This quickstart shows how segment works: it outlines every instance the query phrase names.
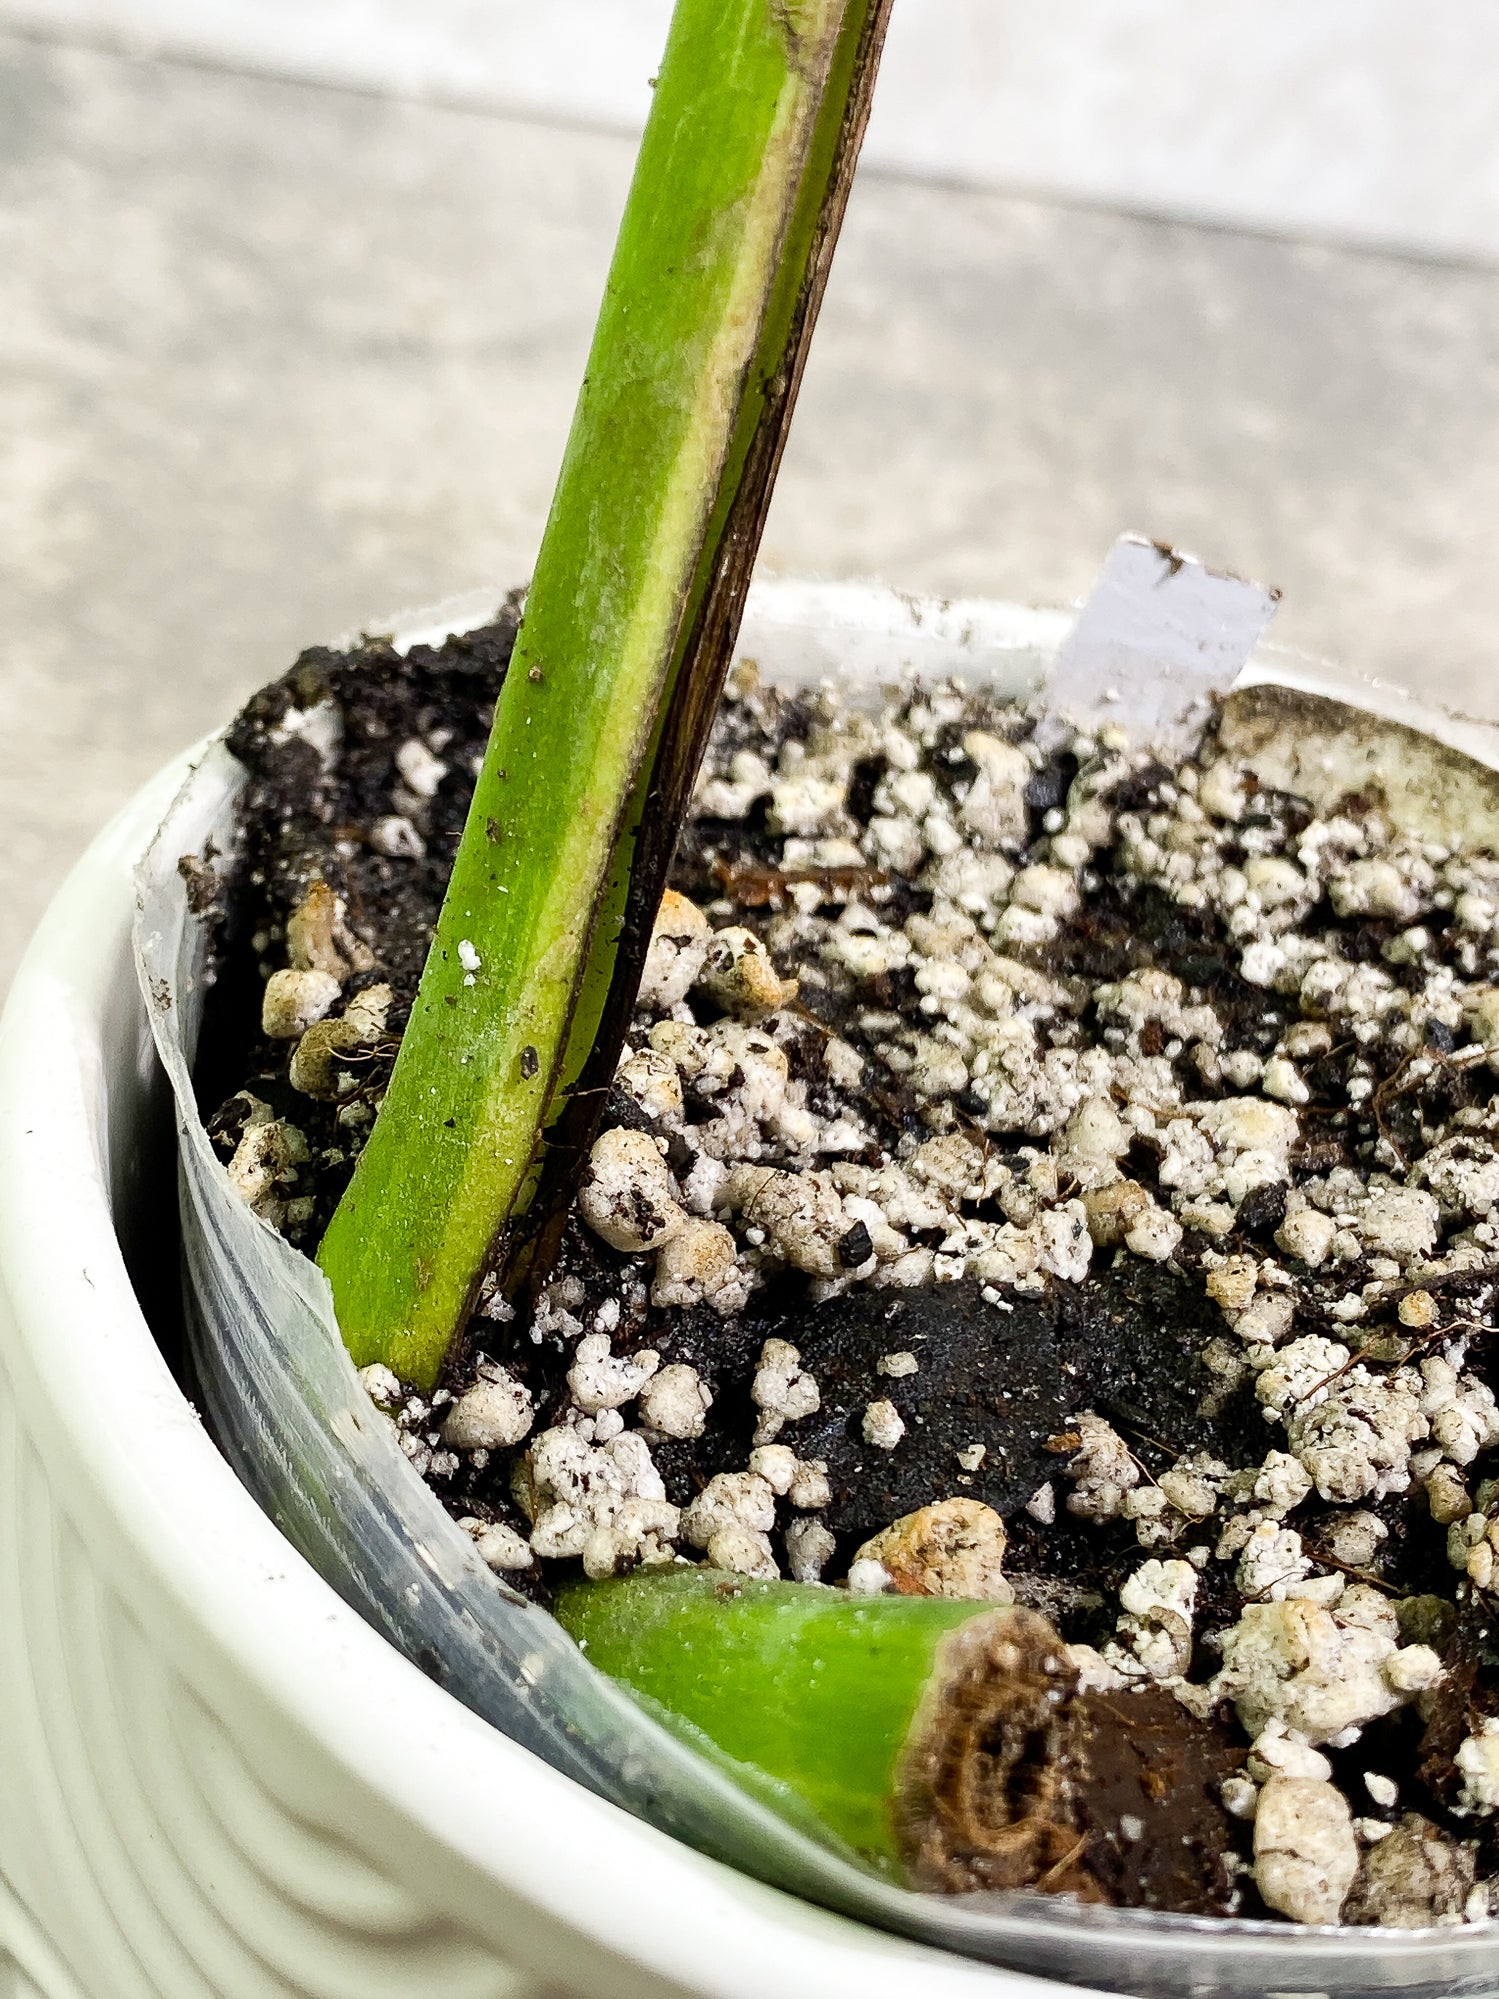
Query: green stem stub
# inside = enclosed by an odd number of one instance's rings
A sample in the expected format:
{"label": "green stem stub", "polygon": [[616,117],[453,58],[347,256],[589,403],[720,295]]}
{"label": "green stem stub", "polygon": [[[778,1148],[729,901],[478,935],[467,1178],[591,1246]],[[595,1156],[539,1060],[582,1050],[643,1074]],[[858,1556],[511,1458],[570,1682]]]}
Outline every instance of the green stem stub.
{"label": "green stem stub", "polygon": [[566,1588],[556,1614],[595,1665],[706,1737],[729,1761],[788,1791],[843,1843],[884,1872],[901,1875],[917,1860],[935,1807],[933,1781],[967,1783],[969,1767],[953,1779],[949,1714],[970,1712],[969,1682],[982,1686],[989,1707],[1009,1701],[1025,1739],[1055,1731],[1076,1682],[1053,1630],[1033,1612],[932,1597],[853,1597],[841,1590],[747,1579],[704,1569],[679,1569]]}
{"label": "green stem stub", "polygon": [[1108,1692],[1080,1685],[1078,1667],[1050,1621],[1027,1607],[915,1596],[852,1597],[847,1591],[680,1567],[563,1589],[556,1614],[596,1666],[622,1681],[726,1767],[744,1787],[797,1823],[813,1822],[882,1873],[926,1890],[954,1893],[1032,1888],[1121,1904],[1224,1915],[1236,1907],[1232,1825],[1221,1805],[1221,1783],[1242,1766],[1245,1748],[1221,1719],[1187,1711],[1166,1684],[1144,1681]]}
{"label": "green stem stub", "polygon": [[[519,641],[427,966],[381,1115],[319,1251],[355,1361],[383,1360],[416,1385],[434,1384],[500,1237],[535,1193],[541,1140],[574,1084],[611,1071],[675,834],[717,700],[860,136],[889,0],[679,0]],[[588,1136],[587,1097],[578,1093],[568,1142],[573,1158]]]}

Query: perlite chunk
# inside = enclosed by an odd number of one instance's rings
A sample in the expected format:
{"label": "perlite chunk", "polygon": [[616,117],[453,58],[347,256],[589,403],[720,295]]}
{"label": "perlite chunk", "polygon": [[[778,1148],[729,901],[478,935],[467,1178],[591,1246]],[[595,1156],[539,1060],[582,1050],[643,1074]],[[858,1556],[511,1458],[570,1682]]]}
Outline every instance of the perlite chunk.
{"label": "perlite chunk", "polygon": [[1461,1372],[1442,1356],[1429,1356],[1419,1364],[1423,1387],[1421,1409],[1429,1420],[1431,1436],[1452,1463],[1466,1467],[1481,1453],[1499,1444],[1499,1408],[1489,1387],[1474,1377]]}
{"label": "perlite chunk", "polygon": [[498,1573],[518,1572],[534,1566],[535,1557],[526,1540],[513,1528],[502,1522],[488,1522],[471,1517],[461,1519],[456,1523],[474,1540],[476,1552],[489,1568]]}
{"label": "perlite chunk", "polygon": [[1234,1323],[1252,1302],[1258,1286],[1259,1268],[1256,1257],[1242,1253],[1221,1258],[1209,1268],[1203,1284],[1207,1294],[1218,1304],[1230,1323]]}
{"label": "perlite chunk", "polygon": [[746,1166],[732,1169],[720,1192],[719,1206],[738,1217],[744,1227],[760,1231],[769,1254],[814,1277],[835,1278],[844,1273],[839,1249],[854,1225],[828,1172],[794,1173]]}
{"label": "perlite chunk", "polygon": [[1311,1476],[1323,1498],[1346,1504],[1405,1490],[1410,1482],[1410,1446],[1429,1434],[1429,1421],[1422,1412],[1420,1378],[1408,1369],[1377,1376],[1361,1365],[1348,1369],[1312,1407],[1298,1406],[1287,1425],[1287,1443]]}
{"label": "perlite chunk", "polygon": [[650,1566],[670,1562],[682,1520],[678,1508],[666,1500],[664,1488],[645,1439],[632,1431],[617,1435],[603,1446],[592,1446],[575,1430],[558,1426],[541,1434],[517,1465],[513,1481],[516,1499],[533,1523],[530,1547],[545,1559],[581,1559],[586,1573],[595,1580],[640,1565]]}
{"label": "perlite chunk", "polygon": [[761,939],[741,925],[720,930],[709,938],[697,985],[735,1016],[745,1020],[757,1020],[785,1005],[795,995],[796,982],[781,980]]}
{"label": "perlite chunk", "polygon": [[1131,1656],[1137,1669],[1158,1680],[1184,1675],[1190,1662],[1198,1580],[1197,1571],[1187,1561],[1151,1559],[1135,1570],[1120,1587],[1119,1598],[1122,1614],[1116,1627],[1129,1652],[1127,1657],[1111,1644],[1104,1657],[1118,1657],[1127,1665]]}
{"label": "perlite chunk", "polygon": [[1005,1602],[1013,1602],[1015,1594],[1002,1572],[1008,1539],[999,1513],[978,1501],[952,1496],[902,1517],[860,1546],[853,1561],[880,1564],[898,1593]]}
{"label": "perlite chunk", "polygon": [[1462,1918],[1476,1879],[1476,1857],[1472,1847],[1456,1840],[1419,1814],[1408,1813],[1364,1854],[1360,1876],[1344,1911],[1344,1921],[1396,1928],[1422,1928]]}
{"label": "perlite chunk", "polygon": [[1294,1109],[1259,1098],[1239,1097],[1194,1107],[1198,1124],[1213,1144],[1221,1174],[1223,1189],[1236,1207],[1256,1188],[1288,1179],[1290,1155],[1299,1137],[1299,1123]]}
{"label": "perlite chunk", "polygon": [[705,1303],[724,1317],[742,1311],[749,1298],[749,1276],[738,1261],[733,1235],[724,1225],[689,1215],[661,1245],[657,1254],[650,1300],[655,1307],[689,1307]]}
{"label": "perlite chunk", "polygon": [[774,1492],[767,1481],[754,1472],[716,1474],[684,1511],[680,1532],[690,1545],[705,1551],[712,1566],[772,1579],[780,1573],[768,1535],[774,1524]]}
{"label": "perlite chunk", "polygon": [[751,1389],[751,1399],[761,1412],[753,1437],[755,1445],[772,1443],[786,1422],[799,1420],[818,1411],[821,1405],[820,1391],[815,1380],[800,1367],[800,1351],[788,1342],[771,1338],[763,1344]]}
{"label": "perlite chunk", "polygon": [[1420,1164],[1419,1175],[1436,1199],[1444,1218],[1452,1222],[1491,1214],[1499,1200],[1499,1148],[1478,1134],[1458,1133],[1439,1142],[1426,1153]]}
{"label": "perlite chunk", "polygon": [[342,989],[339,980],[325,970],[284,968],[272,973],[265,987],[262,1000],[262,1030],[269,1037],[280,1039],[297,1039],[314,1023],[324,1018],[338,1002]]}
{"label": "perlite chunk", "polygon": [[1119,1517],[1125,1495],[1139,1483],[1142,1471],[1124,1441],[1103,1418],[1086,1411],[1077,1420],[1076,1428],[1080,1439],[1079,1447],[1067,1464],[1066,1475],[1075,1487],[1066,1500],[1067,1510],[1078,1517],[1101,1522]]}
{"label": "perlite chunk", "polygon": [[464,1451],[504,1449],[521,1442],[531,1431],[533,1416],[532,1398],[528,1389],[506,1369],[491,1361],[480,1361],[477,1381],[451,1405],[442,1426],[442,1442],[450,1449]]}
{"label": "perlite chunk", "polygon": [[1437,1200],[1426,1190],[1410,1187],[1389,1187],[1374,1191],[1359,1210],[1354,1228],[1370,1255],[1388,1255],[1405,1262],[1432,1250],[1439,1235],[1439,1212]]}
{"label": "perlite chunk", "polygon": [[604,1131],[594,1143],[579,1191],[578,1206],[589,1227],[614,1249],[638,1253],[656,1248],[680,1230],[685,1217],[676,1199],[671,1176],[661,1152],[650,1134],[632,1129],[616,1128]]}
{"label": "perlite chunk", "polygon": [[1358,1848],[1347,1799],[1330,1783],[1308,1778],[1274,1776],[1263,1786],[1254,1820],[1255,1883],[1268,1906],[1302,1924],[1336,1924],[1358,1869]]}
{"label": "perlite chunk", "polygon": [[990,732],[972,728],[963,737],[963,751],[978,768],[978,774],[959,810],[959,822],[975,847],[995,849],[1020,843],[1028,827],[1025,788],[1031,779],[1031,767],[1022,750]]}
{"label": "perlite chunk", "polygon": [[615,1410],[633,1401],[659,1367],[659,1353],[647,1347],[628,1355],[614,1356],[608,1334],[589,1334],[579,1341],[566,1380],[575,1407],[591,1416],[602,1410]]}
{"label": "perlite chunk", "polygon": [[1378,1516],[1366,1510],[1354,1510],[1335,1515],[1328,1525],[1323,1538],[1326,1551],[1331,1558],[1349,1568],[1366,1570],[1377,1559],[1381,1545],[1388,1537],[1388,1528]]}
{"label": "perlite chunk", "polygon": [[1213,1513],[1229,1472],[1228,1464],[1206,1453],[1193,1453],[1181,1458],[1161,1473],[1158,1483],[1173,1508],[1190,1519],[1205,1520]]}
{"label": "perlite chunk", "polygon": [[1333,1775],[1333,1764],[1324,1754],[1288,1734],[1282,1722],[1270,1721],[1253,1742],[1246,1764],[1247,1773],[1257,1783],[1262,1784],[1275,1776],[1298,1777],[1330,1782]]}
{"label": "perlite chunk", "polygon": [[684,1001],[702,970],[711,933],[707,917],[695,903],[670,888],[664,894],[654,923],[637,1004],[664,1012]]}
{"label": "perlite chunk", "polygon": [[1290,1453],[1271,1450],[1253,1477],[1250,1494],[1260,1512],[1278,1521],[1302,1503],[1312,1491],[1312,1477],[1297,1458]]}
{"label": "perlite chunk", "polygon": [[861,1427],[863,1438],[871,1447],[893,1452],[905,1435],[906,1425],[895,1404],[888,1399],[881,1398],[868,1403],[863,1413]]}
{"label": "perlite chunk", "polygon": [[801,1460],[788,1445],[768,1444],[751,1449],[748,1469],[764,1479],[778,1496],[785,1497],[798,1509],[813,1510],[828,1506],[832,1495],[825,1460]]}
{"label": "perlite chunk", "polygon": [[416,800],[429,800],[435,796],[450,767],[418,736],[404,741],[397,749],[394,760],[401,780]]}
{"label": "perlite chunk", "polygon": [[359,1379],[366,1393],[377,1408],[388,1414],[398,1410],[403,1400],[404,1392],[397,1376],[386,1364],[376,1362],[359,1369]]}
{"label": "perlite chunk", "polygon": [[340,1058],[376,1042],[384,1032],[393,998],[391,986],[381,983],[366,988],[350,1001],[340,1017],[318,1019],[302,1034],[292,1054],[287,1079],[302,1093],[322,1100],[337,1097],[342,1087]]}
{"label": "perlite chunk", "polygon": [[1275,1242],[1280,1249],[1313,1269],[1320,1268],[1331,1252],[1338,1227],[1330,1217],[1309,1206],[1289,1207],[1286,1217],[1276,1233]]}
{"label": "perlite chunk", "polygon": [[1277,1601],[1299,1593],[1299,1586],[1310,1573],[1313,1564],[1304,1554],[1301,1536],[1292,1530],[1278,1527],[1273,1520],[1264,1520],[1254,1526],[1239,1558],[1235,1579],[1242,1596],[1262,1601]]}
{"label": "perlite chunk", "polygon": [[702,1436],[713,1397],[695,1369],[686,1364],[674,1363],[662,1369],[645,1382],[639,1393],[637,1404],[640,1420],[645,1426],[663,1436],[679,1439],[690,1439]]}
{"label": "perlite chunk", "polygon": [[1499,1718],[1485,1717],[1475,1732],[1466,1737],[1458,1749],[1455,1760],[1462,1782],[1456,1809],[1465,1814],[1489,1816],[1499,1810]]}
{"label": "perlite chunk", "polygon": [[269,1106],[245,1093],[250,1107],[239,1142],[227,1168],[230,1185],[253,1213],[277,1228],[286,1225],[294,1199],[290,1191],[298,1180],[298,1170],[310,1157],[303,1132],[287,1121],[274,1117]]}
{"label": "perlite chunk", "polygon": [[746,1471],[716,1474],[685,1510],[682,1532],[691,1545],[705,1549],[711,1536],[721,1528],[734,1524],[765,1533],[775,1524],[774,1493],[769,1483],[757,1473]]}
{"label": "perlite chunk", "polygon": [[615,1073],[615,1085],[653,1124],[671,1127],[681,1123],[684,1105],[681,1080],[675,1063],[652,1047],[637,1051],[627,1051]]}
{"label": "perlite chunk", "polygon": [[785,1533],[788,1568],[793,1580],[804,1583],[820,1582],[824,1571],[836,1552],[836,1540],[833,1534],[816,1518],[802,1517],[790,1522]]}
{"label": "perlite chunk", "polygon": [[1338,916],[1376,916],[1408,923],[1428,905],[1432,875],[1429,865],[1421,863],[1419,883],[1412,868],[1399,866],[1392,860],[1380,857],[1353,861],[1329,880],[1328,896]]}
{"label": "perlite chunk", "polygon": [[1322,1400],[1351,1358],[1349,1347],[1320,1335],[1305,1335],[1289,1343],[1259,1372],[1254,1389],[1259,1400],[1275,1416]]}
{"label": "perlite chunk", "polygon": [[286,922],[286,938],[289,961],[293,969],[324,971],[342,984],[354,973],[371,970],[375,961],[371,950],[349,925],[346,905],[323,880],[313,880]]}
{"label": "perlite chunk", "polygon": [[1283,1601],[1246,1604],[1237,1623],[1222,1638],[1223,1666],[1211,1684],[1216,1698],[1232,1700],[1247,1732],[1256,1736],[1274,1720],[1310,1743],[1353,1741],[1362,1727],[1401,1706],[1441,1676],[1439,1657],[1425,1645],[1401,1648],[1395,1615],[1373,1589],[1357,1584],[1346,1591],[1335,1610],[1294,1595]]}

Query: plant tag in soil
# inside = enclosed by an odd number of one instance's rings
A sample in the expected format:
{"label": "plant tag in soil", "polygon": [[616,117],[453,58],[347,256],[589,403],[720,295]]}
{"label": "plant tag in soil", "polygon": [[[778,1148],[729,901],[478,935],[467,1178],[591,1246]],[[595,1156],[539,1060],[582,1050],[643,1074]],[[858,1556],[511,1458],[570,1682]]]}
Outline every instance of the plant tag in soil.
{"label": "plant tag in soil", "polygon": [[1279,591],[1227,573],[1211,571],[1191,556],[1131,533],[1115,542],[1046,685],[1041,737],[1060,738],[1068,725],[1089,729],[1112,721],[1124,724],[1134,739],[1161,751],[1186,751],[1202,726],[1212,702],[1229,692],[1265,631],[1279,601]]}

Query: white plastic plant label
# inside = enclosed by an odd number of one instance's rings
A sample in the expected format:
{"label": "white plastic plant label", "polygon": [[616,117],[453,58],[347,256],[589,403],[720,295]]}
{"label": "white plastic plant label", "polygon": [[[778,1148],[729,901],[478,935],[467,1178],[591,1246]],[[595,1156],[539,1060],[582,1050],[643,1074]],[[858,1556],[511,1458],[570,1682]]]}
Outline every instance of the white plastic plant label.
{"label": "white plastic plant label", "polygon": [[1188,749],[1215,703],[1230,691],[1263,635],[1278,605],[1279,591],[1230,574],[1209,570],[1198,559],[1137,535],[1125,535],[1114,544],[1070,634],[1063,643],[1046,689],[1046,710],[1039,733],[1056,738],[1068,725],[1086,730],[1111,722],[1123,725],[1133,739],[1164,751]]}

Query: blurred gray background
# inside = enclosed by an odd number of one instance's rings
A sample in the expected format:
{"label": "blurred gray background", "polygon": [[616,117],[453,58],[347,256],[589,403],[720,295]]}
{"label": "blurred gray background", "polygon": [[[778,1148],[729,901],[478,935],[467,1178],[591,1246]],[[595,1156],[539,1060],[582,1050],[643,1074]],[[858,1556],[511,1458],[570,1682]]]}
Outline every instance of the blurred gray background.
{"label": "blurred gray background", "polygon": [[[67,862],[145,774],[312,642],[478,582],[527,576],[571,409],[669,0],[0,0],[0,849],[0,986]],[[1072,602],[1118,531],[1135,527],[1282,586],[1278,637],[1475,708],[1491,706],[1499,515],[1499,20],[1487,0],[1448,0],[1436,18],[1402,0],[1223,0],[900,0],[867,164],[857,187],[762,558],[763,568],[888,579],[910,589]]]}

